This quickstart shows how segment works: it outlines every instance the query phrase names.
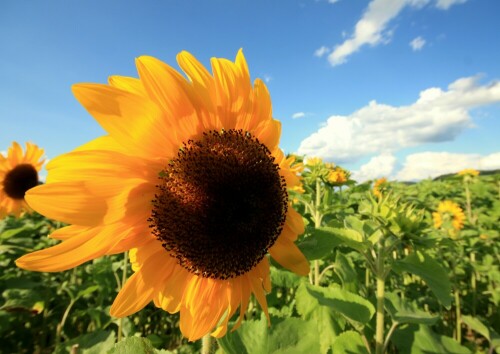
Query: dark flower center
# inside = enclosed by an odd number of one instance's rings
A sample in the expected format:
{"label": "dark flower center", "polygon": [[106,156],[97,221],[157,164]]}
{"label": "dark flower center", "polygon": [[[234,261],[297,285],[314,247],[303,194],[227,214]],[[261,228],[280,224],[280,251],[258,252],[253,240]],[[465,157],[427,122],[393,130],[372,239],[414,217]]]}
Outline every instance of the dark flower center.
{"label": "dark flower center", "polygon": [[16,166],[5,175],[3,183],[3,188],[5,192],[10,198],[15,199],[23,199],[27,191],[32,188],[38,185],[38,174],[36,169],[30,164],[20,164]]}
{"label": "dark flower center", "polygon": [[285,221],[288,204],[288,195],[285,182],[279,173],[279,168],[267,147],[249,133],[238,130],[206,132],[200,140],[186,142],[177,155],[160,174],[160,180],[153,204],[152,216],[149,220],[153,233],[171,255],[178,259],[179,264],[189,271],[204,277],[219,279],[226,279],[238,276],[249,271],[260,262],[281,233]]}

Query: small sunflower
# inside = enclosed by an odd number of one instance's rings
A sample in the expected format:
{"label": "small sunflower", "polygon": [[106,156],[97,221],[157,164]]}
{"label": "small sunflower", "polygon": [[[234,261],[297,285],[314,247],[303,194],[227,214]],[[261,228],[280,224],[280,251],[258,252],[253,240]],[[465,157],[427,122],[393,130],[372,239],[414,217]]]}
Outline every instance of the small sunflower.
{"label": "small sunflower", "polygon": [[348,175],[345,170],[344,170],[338,166],[337,166],[330,170],[327,177],[327,181],[332,184],[337,185],[341,185],[347,182],[348,178]]}
{"label": "small sunflower", "polygon": [[51,237],[64,241],[53,247],[26,255],[17,260],[17,265],[25,269],[41,271],[62,271],[103,255],[120,253],[129,250],[134,272],[117,296],[110,311],[114,317],[123,317],[135,313],[151,302],[170,313],[180,312],[180,330],[191,341],[210,333],[218,338],[226,333],[229,319],[240,309],[236,327],[240,324],[252,293],[267,315],[266,293],[271,289],[268,253],[281,265],[301,275],[308,275],[309,264],[294,242],[304,230],[302,218],[289,204],[288,189],[299,185],[299,178],[291,166],[293,159],[287,159],[278,146],[281,129],[280,122],[273,119],[270,96],[264,83],[257,78],[252,86],[244,54],[239,51],[234,62],[224,59],[211,58],[212,74],[191,54],[182,51],[176,58],[188,79],[166,64],[152,57],[142,56],[136,60],[139,79],[115,76],[109,78],[109,84],[80,84],[73,87],[74,95],[108,133],[48,163],[47,183],[28,191],[27,201],[36,210],[48,217],[72,224],[54,232]]}
{"label": "small sunflower", "polygon": [[24,199],[26,192],[39,184],[39,180],[38,173],[42,167],[44,162],[41,158],[45,151],[34,144],[27,142],[25,154],[22,148],[17,142],[13,142],[11,147],[8,148],[7,157],[0,153],[0,219],[7,215],[12,215],[19,217],[22,212],[31,210]]}
{"label": "small sunflower", "polygon": [[320,165],[323,164],[323,160],[321,158],[317,157],[309,157],[311,158],[307,158],[306,162],[306,166],[312,168],[310,167],[315,167]]}
{"label": "small sunflower", "polygon": [[465,169],[458,172],[457,175],[462,176],[467,176],[474,177],[479,175],[480,173],[480,172],[474,169]]}
{"label": "small sunflower", "polygon": [[387,186],[387,180],[384,176],[383,178],[377,179],[374,184],[373,189],[373,193],[377,198],[381,198],[386,190]]}
{"label": "small sunflower", "polygon": [[465,215],[459,205],[452,201],[446,200],[440,202],[438,206],[437,211],[432,213],[434,224],[435,229],[445,228],[449,228],[447,225],[451,223],[451,227],[454,231],[458,231],[463,228],[463,224],[465,219]]}

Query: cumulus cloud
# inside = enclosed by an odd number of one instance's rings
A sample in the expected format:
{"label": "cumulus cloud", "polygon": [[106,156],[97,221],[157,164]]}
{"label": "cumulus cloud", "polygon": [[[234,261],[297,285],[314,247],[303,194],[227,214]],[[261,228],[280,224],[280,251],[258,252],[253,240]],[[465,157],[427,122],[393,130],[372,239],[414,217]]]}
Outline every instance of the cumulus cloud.
{"label": "cumulus cloud", "polygon": [[[387,29],[390,21],[396,17],[405,7],[409,6],[416,9],[420,9],[431,2],[431,0],[372,0],[363,14],[356,24],[352,35],[341,43],[333,47],[328,57],[328,61],[332,66],[336,66],[345,63],[348,57],[367,45],[372,46],[389,43],[394,31]],[[456,4],[464,3],[468,0],[435,0],[435,5],[438,9],[445,10]],[[316,56],[321,57],[331,50],[327,47],[323,46],[315,51]],[[425,41],[418,47],[420,42],[415,43],[418,48],[414,50],[421,49],[425,43]]]}
{"label": "cumulus cloud", "polygon": [[265,73],[262,77],[265,82],[268,83],[274,79],[270,76],[271,75],[266,74]]}
{"label": "cumulus cloud", "polygon": [[452,141],[465,129],[473,126],[470,114],[472,108],[500,102],[500,82],[494,82],[484,85],[480,85],[478,76],[461,78],[450,84],[446,90],[436,87],[430,88],[420,92],[419,98],[412,104],[405,106],[393,106],[372,101],[367,105],[347,116],[333,115],[315,132],[303,140],[299,146],[298,153],[313,156],[317,156],[342,163],[353,162],[362,157],[375,155],[384,152],[393,152],[401,149],[426,143]]}
{"label": "cumulus cloud", "polygon": [[306,116],[305,112],[297,112],[293,114],[292,115],[292,119],[297,119],[302,118]]}
{"label": "cumulus cloud", "polygon": [[448,9],[452,6],[458,4],[462,4],[466,2],[468,0],[437,0],[436,3],[436,7],[443,10],[447,10]]}
{"label": "cumulus cloud", "polygon": [[402,168],[395,176],[396,180],[413,181],[428,178],[433,178],[444,174],[455,173],[463,169],[470,168],[481,170],[489,170],[500,169],[500,152],[495,153],[484,156],[477,154],[463,154],[444,152],[423,152],[409,155],[406,158]]}
{"label": "cumulus cloud", "polygon": [[330,52],[330,49],[325,46],[321,46],[323,47],[318,48],[314,53],[315,56],[320,57],[321,57]]}
{"label": "cumulus cloud", "polygon": [[418,51],[422,49],[426,43],[425,39],[424,39],[420,36],[419,36],[415,38],[409,43],[413,51]]}
{"label": "cumulus cloud", "polygon": [[360,20],[356,23],[354,32],[351,37],[346,40],[341,44],[336,46],[333,51],[328,57],[329,62],[334,66],[346,62],[348,56],[359,50],[362,46],[367,45],[375,46],[383,42],[388,42],[390,37],[390,33],[386,31],[386,27],[389,21],[399,13],[405,5],[406,0],[372,0],[369,4],[367,9]]}
{"label": "cumulus cloud", "polygon": [[352,171],[352,178],[360,183],[368,180],[377,179],[382,177],[386,177],[391,176],[393,172],[396,165],[396,157],[389,153],[385,153],[375,157],[371,158],[369,162],[361,166],[359,170]]}

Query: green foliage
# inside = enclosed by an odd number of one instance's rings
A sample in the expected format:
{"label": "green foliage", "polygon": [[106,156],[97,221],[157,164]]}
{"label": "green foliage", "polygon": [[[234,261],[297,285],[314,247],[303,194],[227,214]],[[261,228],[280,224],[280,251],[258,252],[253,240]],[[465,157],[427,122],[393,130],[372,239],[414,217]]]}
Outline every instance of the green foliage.
{"label": "green foliage", "polygon": [[[462,179],[452,176],[410,184],[389,182],[381,198],[375,198],[370,192],[371,184],[331,183],[327,181],[330,167],[321,165],[304,171],[304,194],[297,195],[296,207],[308,225],[296,244],[312,264],[309,278],[296,275],[271,261],[272,292],[267,296],[271,325],[253,298],[240,328],[215,341],[212,353],[445,353],[484,353],[500,351],[500,318],[497,313],[500,303],[500,174],[481,175],[470,182],[471,214],[454,240],[433,226],[432,214],[441,200],[453,200],[465,211],[467,200]],[[14,261],[25,253],[49,247],[59,242],[46,237],[62,225],[34,214],[15,219],[10,217],[0,221],[0,334],[2,341],[0,353],[161,353],[192,354],[200,352],[201,342],[190,343],[180,335],[178,315],[170,315],[152,305],[122,321],[110,317],[109,309],[121,285],[124,255],[106,256],[65,272],[51,273],[28,272],[16,267]],[[117,344],[119,327],[124,338]],[[383,341],[378,340],[381,325]]]}

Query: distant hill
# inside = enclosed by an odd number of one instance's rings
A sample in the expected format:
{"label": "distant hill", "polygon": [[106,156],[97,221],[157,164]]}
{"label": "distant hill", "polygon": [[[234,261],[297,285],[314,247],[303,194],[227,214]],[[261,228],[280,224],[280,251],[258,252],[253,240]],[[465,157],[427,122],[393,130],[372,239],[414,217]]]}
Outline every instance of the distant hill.
{"label": "distant hill", "polygon": [[[484,171],[480,170],[480,175],[484,176],[489,175],[500,174],[500,169],[495,169],[497,170],[490,170]],[[441,180],[450,178],[456,176],[457,173],[452,173],[448,174],[444,174],[434,178],[433,180]]]}

